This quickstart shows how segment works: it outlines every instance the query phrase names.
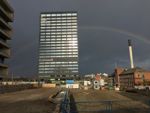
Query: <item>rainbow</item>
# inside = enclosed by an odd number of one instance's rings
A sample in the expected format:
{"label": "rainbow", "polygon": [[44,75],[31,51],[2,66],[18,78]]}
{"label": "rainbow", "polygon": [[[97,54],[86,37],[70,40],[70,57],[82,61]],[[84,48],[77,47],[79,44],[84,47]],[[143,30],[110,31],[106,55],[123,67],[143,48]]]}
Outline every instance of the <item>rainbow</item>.
{"label": "rainbow", "polygon": [[150,40],[148,38],[138,34],[127,31],[120,29],[110,27],[98,26],[82,26],[84,27],[79,27],[79,29],[84,30],[101,30],[106,31],[119,33],[125,35],[139,40],[145,43],[150,44]]}

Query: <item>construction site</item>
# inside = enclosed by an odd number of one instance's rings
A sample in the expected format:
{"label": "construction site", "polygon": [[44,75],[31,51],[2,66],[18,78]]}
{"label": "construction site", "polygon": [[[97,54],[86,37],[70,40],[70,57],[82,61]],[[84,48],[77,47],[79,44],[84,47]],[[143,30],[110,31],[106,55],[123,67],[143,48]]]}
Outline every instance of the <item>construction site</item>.
{"label": "construction site", "polygon": [[131,68],[125,69],[117,68],[113,74],[109,76],[106,74],[98,73],[94,75],[89,75],[79,79],[68,79],[64,80],[58,79],[51,79],[48,81],[22,81],[13,79],[13,81],[0,81],[0,111],[3,113],[109,113],[150,113],[150,89],[149,78],[150,72],[144,70],[140,68],[134,67],[133,62],[132,49],[130,39],[129,41],[129,46],[131,61]]}
{"label": "construction site", "polygon": [[[150,42],[147,37],[149,37],[148,25],[150,25],[147,19],[149,12],[145,13],[149,7],[148,3],[137,2],[120,2],[110,1],[100,2],[86,1],[87,10],[83,1],[76,1],[72,3],[67,1],[38,1],[33,0],[25,1],[4,0],[0,0],[0,113],[150,113],[150,80],[149,49],[148,49]],[[123,45],[126,38],[130,38],[128,41],[129,59],[127,59],[125,46]],[[134,53],[131,41],[132,37],[135,42],[136,51],[134,65]],[[102,70],[107,73],[101,73]],[[143,7],[139,6],[144,3]],[[10,61],[6,60],[11,57]],[[131,66],[127,66],[129,62]]]}
{"label": "construction site", "polygon": [[88,113],[86,112],[95,113],[108,113],[106,112],[113,113],[135,113],[133,112],[140,113],[148,113],[150,110],[150,96],[145,96],[138,93],[134,93],[121,91],[107,90],[98,90],[90,89],[86,90],[82,89],[76,89],[48,88],[37,88],[35,89],[27,89],[22,91],[0,94],[0,109],[1,113]]}

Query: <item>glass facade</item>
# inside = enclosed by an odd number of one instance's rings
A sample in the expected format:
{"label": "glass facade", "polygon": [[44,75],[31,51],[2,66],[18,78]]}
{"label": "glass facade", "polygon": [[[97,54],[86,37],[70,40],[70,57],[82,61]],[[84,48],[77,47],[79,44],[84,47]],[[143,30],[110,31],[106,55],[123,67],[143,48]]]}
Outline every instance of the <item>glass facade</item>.
{"label": "glass facade", "polygon": [[55,12],[51,13],[41,13],[40,18],[40,38],[39,57],[39,67],[38,69],[39,77],[44,78],[59,78],[64,77],[64,78],[68,77],[72,77],[76,75],[78,75],[78,44],[77,25],[77,13],[75,12]]}

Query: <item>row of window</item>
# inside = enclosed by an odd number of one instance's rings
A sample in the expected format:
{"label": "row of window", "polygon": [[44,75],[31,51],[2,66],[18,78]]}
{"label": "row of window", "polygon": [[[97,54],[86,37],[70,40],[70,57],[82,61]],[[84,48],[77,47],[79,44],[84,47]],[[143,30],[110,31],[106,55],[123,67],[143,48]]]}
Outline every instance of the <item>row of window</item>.
{"label": "row of window", "polygon": [[77,44],[78,43],[77,38],[73,39],[65,38],[52,38],[50,39],[40,39],[40,43],[43,44],[49,43],[54,44],[54,43],[57,44]]}
{"label": "row of window", "polygon": [[63,62],[56,62],[52,61],[48,62],[49,61],[45,62],[39,62],[39,64],[77,64],[78,62],[77,61],[73,61]]}
{"label": "row of window", "polygon": [[62,67],[67,66],[72,67],[70,66],[78,67],[78,63],[77,62],[75,63],[69,63],[63,62],[65,63],[60,62],[62,63],[52,61],[48,62],[50,61],[41,61],[40,63],[39,61],[39,66],[47,66],[58,67]]}
{"label": "row of window", "polygon": [[[41,33],[50,33],[53,34],[53,33],[61,33],[61,34],[67,34],[70,33],[71,34],[71,33],[77,33],[77,29],[73,29],[72,31],[71,30],[63,29],[62,30],[64,30],[64,31],[61,31],[61,29],[58,29],[58,30],[56,29],[56,30],[51,30],[51,29],[42,29],[42,30],[40,30]],[[57,31],[60,30],[60,31]],[[67,30],[67,31],[66,30]]]}
{"label": "row of window", "polygon": [[51,49],[49,48],[54,49],[78,49],[78,46],[67,46],[61,47],[63,46],[57,46],[45,45],[40,45],[40,49]]}
{"label": "row of window", "polygon": [[67,17],[41,17],[41,21],[54,20],[62,20],[65,19],[63,20],[69,19],[67,20],[71,19],[69,20],[76,19],[78,18],[75,16],[67,16],[69,17],[65,16]]}
{"label": "row of window", "polygon": [[64,20],[41,20],[40,24],[41,22],[41,24],[46,23],[77,23],[77,19],[75,19],[69,20],[71,19],[67,20],[66,19]]}
{"label": "row of window", "polygon": [[47,37],[42,36],[40,39],[40,41],[57,41],[55,42],[60,41],[66,41],[64,42],[73,41],[77,41],[79,39],[76,37],[63,37],[65,36],[61,37],[57,37],[45,36]]}
{"label": "row of window", "polygon": [[77,25],[77,23],[78,25],[77,20],[64,20],[60,21],[42,21],[40,24],[40,26],[45,26],[58,25]]}
{"label": "row of window", "polygon": [[45,35],[45,32],[42,36],[41,34],[41,38],[54,38],[52,37],[57,38],[77,38],[77,35],[76,34],[64,35]]}
{"label": "row of window", "polygon": [[77,34],[77,32],[72,31],[74,32],[51,32],[43,31],[45,32],[41,31],[41,35],[62,35],[60,34],[65,35],[70,35]]}
{"label": "row of window", "polygon": [[65,12],[67,13],[57,13],[45,14],[41,14],[41,18],[42,17],[48,16],[46,17],[53,16],[77,16],[77,13],[69,13]]}
{"label": "row of window", "polygon": [[57,49],[45,50],[41,50],[40,48],[40,52],[78,52],[78,50],[77,49],[73,49],[72,51],[72,49],[68,50],[67,49],[65,50],[61,49]]}
{"label": "row of window", "polygon": [[78,19],[70,18],[64,18],[60,19],[59,17],[59,19],[47,18],[43,18],[40,23],[41,24],[50,23],[54,23],[52,24],[56,23],[54,24],[59,23],[78,23],[77,20]]}
{"label": "row of window", "polygon": [[60,37],[58,38],[43,38],[45,39],[41,38],[40,41],[40,43],[59,43],[57,44],[61,43],[59,44],[63,43],[67,43],[65,44],[72,43],[77,43],[77,41],[78,43],[77,38],[65,38],[67,37],[63,38],[65,37],[61,38]]}
{"label": "row of window", "polygon": [[[59,69],[59,66],[55,67],[53,66],[39,66],[39,70],[54,70]],[[61,66],[62,69],[67,69],[74,70],[78,70],[78,66]]]}
{"label": "row of window", "polygon": [[65,75],[59,74],[61,75],[56,74],[52,73],[54,74],[50,74],[46,73],[46,75],[44,74],[43,76],[43,74],[39,76],[42,77],[54,77],[52,78],[56,77],[54,78],[59,77],[73,77],[77,75],[70,75],[70,72],[69,74],[68,72],[69,75],[63,74]]}
{"label": "row of window", "polygon": [[43,68],[54,67],[59,67],[57,66],[66,67],[78,67],[78,65],[66,65],[62,64],[60,65],[39,65],[39,68]]}
{"label": "row of window", "polygon": [[46,77],[44,78],[52,77],[50,78],[63,77],[74,77],[76,75],[65,75],[67,74],[63,75],[55,75],[51,73],[53,75],[49,75],[49,73],[44,73],[44,74],[43,76],[43,72],[42,75],[39,77]]}
{"label": "row of window", "polygon": [[46,24],[42,26],[41,24],[40,28],[53,28],[53,27],[57,28],[57,27],[61,28],[65,28],[68,27],[66,28],[71,27],[77,28],[77,24],[73,24],[75,25],[71,24],[70,25],[66,24],[62,25],[63,24],[58,25],[54,24]]}
{"label": "row of window", "polygon": [[39,69],[47,68],[46,69],[52,68],[56,68],[56,69],[60,67],[63,68],[70,68],[74,67],[74,68],[78,69],[78,65],[65,65],[61,64],[63,65],[39,65]]}
{"label": "row of window", "polygon": [[41,38],[40,41],[66,41],[64,42],[73,41],[77,41],[77,38]]}
{"label": "row of window", "polygon": [[52,56],[59,55],[69,55],[67,56],[72,55],[77,55],[79,53],[77,52],[65,52],[67,53],[61,52],[57,52],[59,53],[54,52],[48,53],[50,52],[46,53],[40,53],[40,55],[48,55]]}
{"label": "row of window", "polygon": [[41,49],[44,50],[48,49],[51,50],[70,50],[68,51],[73,50],[78,50],[78,44],[76,43],[53,43],[49,42],[45,43],[44,42],[40,43],[40,51]]}
{"label": "row of window", "polygon": [[[57,70],[59,67],[56,67],[56,68],[39,68],[39,72],[40,70],[45,70],[45,71],[52,70],[54,71]],[[65,70],[78,70],[78,68],[75,68],[75,67],[70,67],[66,69],[66,67],[63,68],[65,72]],[[62,67],[61,67],[62,68]]]}
{"label": "row of window", "polygon": [[73,29],[78,27],[76,25],[72,25],[70,26],[66,25],[64,26],[50,26],[40,27],[40,29],[57,29],[55,28],[60,29],[58,28],[65,29],[69,29],[73,28]]}
{"label": "row of window", "polygon": [[57,43],[53,44],[45,43],[41,43],[41,46],[43,44],[45,46],[55,46],[55,47],[59,46],[57,47],[62,46],[77,46],[79,44],[73,44],[75,43],[71,44],[63,44],[65,43],[61,44],[55,44]]}
{"label": "row of window", "polygon": [[40,49],[68,49],[69,51],[69,49],[73,50],[74,49],[78,49],[78,46],[62,46],[64,47],[60,46],[53,46],[49,45],[45,44],[47,45],[43,44],[45,45],[40,45]]}
{"label": "row of window", "polygon": [[[56,47],[56,48],[58,47],[59,48],[62,47],[61,49],[63,49],[63,47],[76,47],[78,44],[77,43],[51,43],[51,42],[46,42],[45,44],[44,42],[40,43],[41,44],[41,46],[48,46],[48,45],[52,47]],[[62,46],[64,46],[62,47]]]}
{"label": "row of window", "polygon": [[76,49],[68,49],[70,50],[66,49],[40,49],[41,54],[43,51],[43,53],[50,52],[78,52],[78,50]]}
{"label": "row of window", "polygon": [[50,46],[52,45],[49,45],[45,44],[47,45],[43,44],[45,45],[40,45],[40,50],[48,50],[49,48],[52,49],[58,49],[59,51],[59,49],[63,50],[67,49],[71,49],[74,50],[79,48],[76,46],[62,46],[64,47],[60,46],[55,46],[57,45],[53,46],[55,45]]}
{"label": "row of window", "polygon": [[[39,74],[44,74],[55,73],[54,71],[39,71]],[[70,71],[73,73],[78,73],[78,71]],[[66,72],[69,73],[71,72]],[[65,73],[65,72],[64,71],[64,73]],[[43,76],[42,75],[42,77],[43,77]]]}
{"label": "row of window", "polygon": [[56,50],[70,50],[75,51],[73,50],[78,50],[78,47],[70,46],[64,46],[66,47],[58,46],[42,46],[41,44],[40,50],[49,50],[49,47],[52,51],[52,48]]}
{"label": "row of window", "polygon": [[75,56],[75,58],[79,56],[77,55],[55,55],[51,56],[47,55],[49,56],[42,55],[44,56],[39,56],[39,58],[47,58],[51,57],[58,58],[65,58],[63,57],[68,58],[69,57],[70,58],[74,58]]}
{"label": "row of window", "polygon": [[52,49],[50,50],[41,50],[39,51],[41,55],[41,53],[42,53],[47,55],[48,53],[52,54],[57,53],[64,54],[62,53],[66,54],[64,53],[72,54],[70,53],[74,54],[72,53],[78,53],[78,50],[73,49],[75,50],[70,50],[56,49]]}
{"label": "row of window", "polygon": [[50,50],[40,50],[40,53],[55,53],[53,52],[58,53],[74,53],[74,52],[78,53],[78,50],[73,49],[75,50],[69,50],[65,49],[67,50],[59,49],[55,50],[57,49],[52,49]]}
{"label": "row of window", "polygon": [[39,32],[43,32],[48,33],[46,32],[55,33],[61,33],[65,34],[63,33],[67,34],[69,31],[70,33],[75,32],[76,34],[77,30],[78,29],[52,29],[54,30],[48,29],[43,29]]}
{"label": "row of window", "polygon": [[63,56],[62,58],[50,57],[51,56],[44,58],[39,58],[39,63],[43,64],[47,63],[45,64],[76,64],[78,61],[78,57],[74,57],[76,58],[72,57],[68,58],[69,57],[65,57],[66,58],[65,61]]}
{"label": "row of window", "polygon": [[68,42],[69,40],[69,42],[73,41],[77,41],[77,38],[73,37],[74,38],[67,37],[69,38],[63,37],[53,37],[49,38],[41,38],[40,40],[41,42],[48,41],[54,41],[52,42],[56,41],[55,42],[59,41],[59,42],[63,41],[64,42]]}
{"label": "row of window", "polygon": [[[55,62],[51,61],[53,62],[44,62],[44,64],[75,64],[79,62],[75,61],[71,61],[67,62],[69,61],[65,62],[64,61],[60,62]],[[43,62],[40,62],[40,64],[43,64]]]}
{"label": "row of window", "polygon": [[41,28],[41,31],[45,31],[54,32],[66,32],[70,31],[68,32],[77,31],[77,29],[73,29],[75,28],[71,29],[46,29],[42,30]]}
{"label": "row of window", "polygon": [[78,42],[77,38],[71,39],[73,38],[69,39],[71,38],[44,38],[46,39],[41,38],[40,41],[40,43],[61,43],[59,44],[64,43],[78,43]]}
{"label": "row of window", "polygon": [[77,35],[74,34],[70,35],[46,35],[45,37],[45,33],[44,35],[41,35],[40,38],[68,38],[66,39],[71,38],[72,39],[73,38],[77,38]]}
{"label": "row of window", "polygon": [[77,25],[77,23],[55,23],[47,22],[45,23],[41,23],[41,27],[50,26],[60,26],[73,25]]}
{"label": "row of window", "polygon": [[77,29],[52,29],[54,30],[48,29],[43,29],[39,31],[44,32],[56,33],[54,32],[61,33],[65,33],[72,32],[70,33],[74,32],[77,32]]}
{"label": "row of window", "polygon": [[[77,63],[65,64],[67,63],[61,64],[45,64],[44,62],[40,62],[39,65],[39,67],[61,67],[59,66],[64,67],[68,67],[66,66],[71,67],[78,67],[78,64]],[[49,61],[48,63],[50,63]],[[52,63],[52,62],[51,61],[51,63]]]}
{"label": "row of window", "polygon": [[76,52],[77,54],[78,50],[76,49],[68,49],[70,50],[64,49],[49,49],[51,50],[47,49],[40,49],[40,51],[38,52],[43,53],[52,53],[50,52],[54,53],[52,52],[59,53],[63,53],[61,52],[67,53],[71,53]]}
{"label": "row of window", "polygon": [[41,44],[49,44],[47,43],[52,44],[77,44],[77,41],[73,40],[69,41],[71,40],[67,40],[61,41],[63,40],[56,40],[58,41],[54,40],[48,40],[44,41],[46,40],[42,41],[44,40],[40,41]]}
{"label": "row of window", "polygon": [[[48,26],[46,27],[42,27],[41,30],[55,30],[62,31],[69,30],[76,29],[78,28],[73,28],[70,26],[63,28],[63,29],[59,27],[59,28],[54,27],[56,28],[52,27],[54,28],[52,28]],[[69,29],[69,27],[70,27],[70,28]]]}

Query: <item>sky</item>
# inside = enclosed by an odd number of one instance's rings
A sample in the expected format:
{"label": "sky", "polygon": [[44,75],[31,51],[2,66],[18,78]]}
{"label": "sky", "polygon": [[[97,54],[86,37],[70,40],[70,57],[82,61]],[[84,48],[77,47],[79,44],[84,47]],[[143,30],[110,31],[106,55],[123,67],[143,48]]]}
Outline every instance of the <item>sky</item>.
{"label": "sky", "polygon": [[13,8],[15,12],[14,16],[13,29],[13,34],[11,42],[10,40],[11,48],[11,57],[8,61],[10,68],[9,70],[10,74],[14,74],[16,76],[33,76],[37,75],[38,63],[39,29],[39,21],[40,13],[45,11],[49,12],[66,11],[78,11],[78,27],[79,49],[79,71],[81,75],[92,73],[107,73],[111,74],[116,66],[130,68],[129,56],[128,51],[128,39],[132,39],[133,48],[134,62],[135,66],[141,67],[145,69],[150,70],[150,31],[149,33],[150,27],[150,0],[8,0]]}

